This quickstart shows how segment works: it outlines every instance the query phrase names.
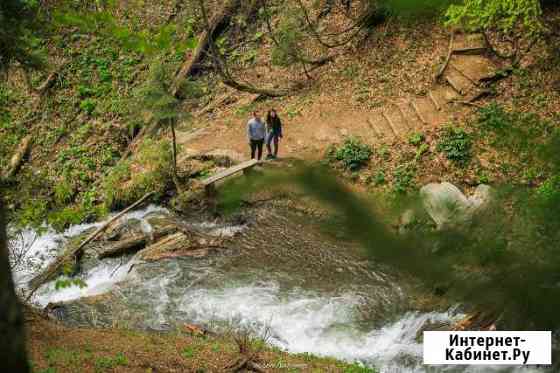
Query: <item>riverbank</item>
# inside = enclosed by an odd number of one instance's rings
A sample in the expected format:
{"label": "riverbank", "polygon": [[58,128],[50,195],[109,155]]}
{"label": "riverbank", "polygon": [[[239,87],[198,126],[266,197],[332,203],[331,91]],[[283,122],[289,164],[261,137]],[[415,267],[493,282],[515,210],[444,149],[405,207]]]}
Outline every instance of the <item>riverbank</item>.
{"label": "riverbank", "polygon": [[[34,372],[151,372],[212,372],[225,371],[227,367],[248,355],[239,352],[239,346],[232,336],[220,336],[194,335],[186,329],[166,333],[144,332],[125,329],[70,328],[40,316],[36,313],[27,312],[28,349]],[[266,371],[286,370],[284,371],[367,373],[376,370],[346,363],[330,358],[323,358],[307,354],[291,354],[268,346],[260,340],[252,340],[249,344],[250,354],[255,354],[254,361]]]}
{"label": "riverbank", "polygon": [[[431,295],[406,276],[369,262],[361,247],[326,231],[329,224],[320,212],[300,200],[297,208],[290,206],[290,199],[263,203],[253,201],[229,218],[211,220],[179,217],[160,207],[153,206],[130,213],[104,238],[88,246],[76,277],[85,287],[57,288],[58,279],[54,279],[38,290],[36,300],[57,323],[42,319],[32,319],[28,324],[30,331],[29,345],[36,367],[61,371],[117,369],[131,371],[151,369],[159,371],[195,371],[201,367],[209,371],[222,371],[225,366],[240,356],[239,348],[230,333],[237,335],[247,333],[266,342],[251,342],[259,347],[258,361],[272,369],[287,362],[308,364],[303,371],[369,372],[347,362],[359,361],[376,370],[395,365],[413,372],[421,363],[421,331],[430,326],[448,327],[460,314],[432,311],[448,309],[434,304],[444,298]],[[154,232],[159,230],[164,221],[185,230],[194,229],[221,240],[222,249],[199,255],[164,255],[152,262],[140,260],[149,248],[118,258],[96,259],[96,252],[137,234],[135,227]],[[92,226],[75,226],[59,236],[55,235],[37,244],[43,249],[51,246],[52,256],[64,251],[65,243],[71,243],[101,223]],[[204,337],[193,336],[185,325],[198,325],[215,333]],[[308,353],[332,358],[313,358]],[[53,259],[38,264],[41,268]]]}

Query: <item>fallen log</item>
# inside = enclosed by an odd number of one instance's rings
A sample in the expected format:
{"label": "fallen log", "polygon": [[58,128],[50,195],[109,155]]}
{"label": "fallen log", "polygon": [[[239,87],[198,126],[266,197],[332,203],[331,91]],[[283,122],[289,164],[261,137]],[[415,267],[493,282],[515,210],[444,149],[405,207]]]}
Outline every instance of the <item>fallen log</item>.
{"label": "fallen log", "polygon": [[142,250],[148,244],[156,241],[165,236],[175,233],[179,229],[174,226],[167,226],[150,233],[151,234],[145,233],[137,234],[127,239],[119,241],[112,245],[107,249],[98,254],[98,258],[101,259],[119,256]]}
{"label": "fallen log", "polygon": [[197,46],[191,57],[184,61],[173,82],[172,95],[177,97],[181,85],[186,79],[195,74],[200,67],[203,60],[210,45],[210,41],[216,39],[227,26],[229,23],[231,18],[240,7],[240,0],[228,0],[223,7],[221,11],[212,18],[209,25],[199,37]]}
{"label": "fallen log", "polygon": [[148,246],[138,253],[138,258],[147,262],[160,260],[169,258],[186,257],[205,257],[213,251],[226,249],[222,244],[222,240],[199,233],[183,229],[168,235],[162,239]]}
{"label": "fallen log", "polygon": [[149,236],[146,234],[139,234],[127,239],[118,242],[112,245],[107,249],[103,251],[98,254],[98,258],[101,259],[123,255],[144,248],[149,241]]}
{"label": "fallen log", "polygon": [[153,192],[149,192],[140,199],[110,219],[104,224],[96,230],[83,241],[77,247],[70,250],[51,264],[42,272],[30,281],[30,291],[26,299],[27,302],[42,284],[55,278],[60,274],[62,269],[66,264],[78,261],[79,257],[83,254],[83,250],[85,246],[96,238],[100,234],[108,228],[118,219],[144,202],[155,193]]}
{"label": "fallen log", "polygon": [[32,136],[28,135],[21,141],[15,153],[12,157],[7,168],[1,177],[5,180],[10,178],[15,175],[21,166],[26,156],[29,152],[31,148],[32,142]]}

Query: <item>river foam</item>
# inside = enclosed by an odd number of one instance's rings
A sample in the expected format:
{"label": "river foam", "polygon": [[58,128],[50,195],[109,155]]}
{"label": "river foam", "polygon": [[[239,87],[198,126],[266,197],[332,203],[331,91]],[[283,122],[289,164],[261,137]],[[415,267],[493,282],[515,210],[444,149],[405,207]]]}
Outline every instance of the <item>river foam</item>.
{"label": "river foam", "polygon": [[221,320],[234,328],[249,329],[257,336],[267,337],[270,343],[288,351],[296,353],[306,352],[322,356],[329,356],[350,361],[359,361],[363,363],[383,366],[387,369],[393,366],[401,372],[404,366],[394,362],[401,359],[408,360],[407,364],[418,366],[423,347],[417,340],[417,334],[427,322],[449,322],[458,317],[448,313],[421,313],[411,312],[379,329],[363,330],[357,327],[358,321],[357,307],[362,303],[361,297],[351,293],[334,296],[326,296],[307,292],[303,290],[293,290],[284,294],[274,282],[253,285],[232,287],[221,289],[199,289],[186,294],[180,305],[193,321],[207,325]]}
{"label": "river foam", "polygon": [[[14,241],[15,246],[12,250],[19,251],[26,250],[20,264],[13,271],[14,282],[19,291],[26,291],[28,283],[33,277],[56,259],[64,245],[71,238],[79,235],[90,229],[100,227],[112,217],[108,217],[105,221],[93,223],[74,225],[61,233],[55,232],[52,228],[45,226],[45,232],[39,235],[34,230],[28,229],[22,231],[20,240]],[[97,295],[111,290],[114,284],[124,280],[132,263],[104,263],[80,276],[86,285],[83,289],[75,286],[64,289],[55,289],[55,283],[51,282],[41,287],[38,293],[30,300],[44,306],[50,302],[65,301],[87,296]],[[149,215],[155,213],[170,213],[167,209],[154,205],[150,205],[144,209],[132,211],[119,218],[123,220],[136,219],[141,220],[141,227],[148,232],[151,228],[145,219]]]}

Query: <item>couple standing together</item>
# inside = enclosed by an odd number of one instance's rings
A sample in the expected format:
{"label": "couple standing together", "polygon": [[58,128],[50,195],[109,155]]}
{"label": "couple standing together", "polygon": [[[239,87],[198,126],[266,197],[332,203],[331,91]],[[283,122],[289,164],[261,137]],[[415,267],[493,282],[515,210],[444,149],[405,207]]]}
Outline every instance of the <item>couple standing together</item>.
{"label": "couple standing together", "polygon": [[[266,140],[266,143],[268,152],[267,159],[273,159],[277,158],[279,141],[283,137],[282,132],[282,123],[275,109],[272,109],[268,111],[266,118],[266,125],[262,120],[258,111],[253,112],[253,117],[247,122],[247,134],[251,151],[251,159],[255,159],[256,156],[259,161],[262,158],[263,146]],[[274,146],[274,151],[272,151],[271,146],[272,142]]]}

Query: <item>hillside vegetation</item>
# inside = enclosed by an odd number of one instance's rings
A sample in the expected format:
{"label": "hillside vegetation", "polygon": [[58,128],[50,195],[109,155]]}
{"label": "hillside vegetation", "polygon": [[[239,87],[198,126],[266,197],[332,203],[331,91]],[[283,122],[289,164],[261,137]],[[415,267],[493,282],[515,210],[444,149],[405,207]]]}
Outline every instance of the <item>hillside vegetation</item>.
{"label": "hillside vegetation", "polygon": [[[214,171],[248,158],[245,125],[252,112],[276,108],[284,121],[286,135],[281,144],[281,157],[324,165],[347,184],[380,200],[382,205],[397,216],[418,196],[419,189],[427,183],[449,181],[467,192],[482,184],[493,185],[498,192],[494,213],[475,222],[475,238],[452,232],[436,233],[423,217],[410,223],[409,236],[394,239],[385,229],[397,219],[387,213],[382,220],[330,183],[319,184],[306,173],[265,177],[259,182],[231,188],[230,202],[239,203],[242,195],[295,179],[306,192],[334,205],[344,217],[353,205],[364,222],[346,218],[339,229],[369,248],[381,243],[390,248],[412,249],[407,240],[421,243],[418,256],[402,259],[381,250],[371,256],[402,269],[457,302],[465,301],[513,324],[526,317],[524,326],[556,327],[557,287],[537,292],[533,289],[556,282],[560,190],[560,39],[560,10],[555,1],[522,0],[462,1],[432,0],[278,0],[74,1],[8,0],[0,4],[0,154],[1,188],[13,237],[26,228],[63,230],[74,224],[97,221],[112,211],[121,210],[152,191],[154,201],[184,214],[205,205],[200,181]],[[445,102],[443,110],[431,95],[454,86],[445,76],[452,68],[456,40],[468,40],[470,34],[482,45],[462,54],[494,66],[492,76],[472,80],[477,96],[461,95]],[[402,102],[432,101],[441,116],[400,134],[389,117]],[[69,351],[50,349],[34,334],[39,356],[55,355],[53,362],[40,360],[40,368],[76,366],[56,360]],[[184,352],[180,360],[188,370],[212,364],[185,362],[186,341],[179,336],[176,342]],[[379,131],[374,116],[388,120],[393,138]],[[208,341],[195,342],[213,358],[223,359]],[[102,358],[90,353],[83,363],[89,368]],[[332,363],[310,358],[319,370]],[[360,371],[361,367],[340,365],[340,371]],[[285,359],[281,353],[269,350],[270,359]],[[442,274],[441,268],[454,268],[453,275]],[[109,362],[119,366],[120,354]],[[307,357],[287,357],[298,363]],[[455,243],[464,242],[461,253]],[[141,344],[143,336],[131,336]]]}

